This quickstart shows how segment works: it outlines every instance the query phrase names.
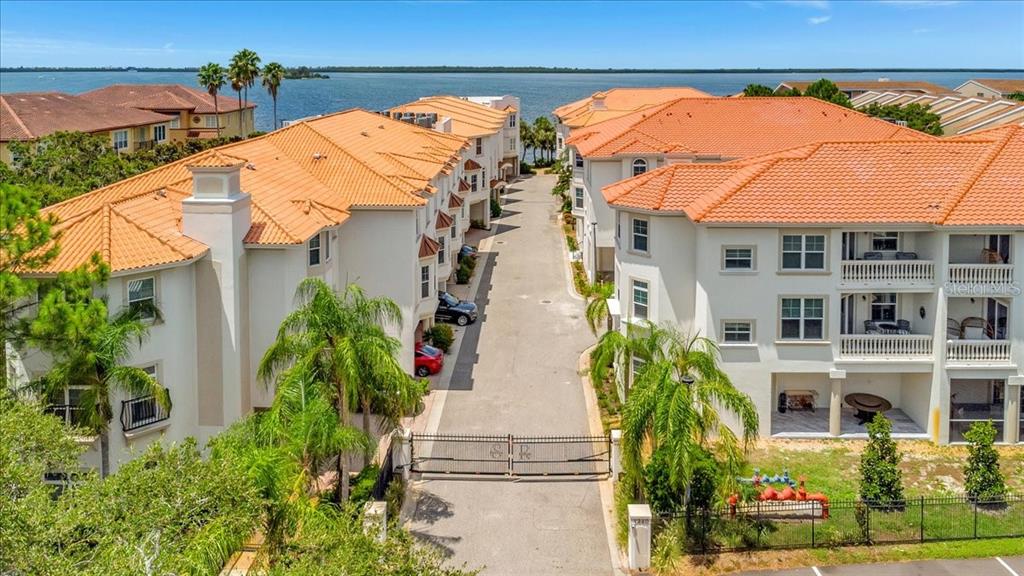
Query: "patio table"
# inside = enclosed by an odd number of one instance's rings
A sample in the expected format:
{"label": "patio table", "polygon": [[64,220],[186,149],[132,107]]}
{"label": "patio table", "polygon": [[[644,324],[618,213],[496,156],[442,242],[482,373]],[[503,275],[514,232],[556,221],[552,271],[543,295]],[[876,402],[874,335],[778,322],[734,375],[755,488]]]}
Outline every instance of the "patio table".
{"label": "patio table", "polygon": [[853,393],[845,396],[844,401],[850,406],[856,410],[855,416],[858,420],[858,424],[862,425],[874,418],[877,413],[883,413],[893,408],[891,403],[882,397],[867,393]]}

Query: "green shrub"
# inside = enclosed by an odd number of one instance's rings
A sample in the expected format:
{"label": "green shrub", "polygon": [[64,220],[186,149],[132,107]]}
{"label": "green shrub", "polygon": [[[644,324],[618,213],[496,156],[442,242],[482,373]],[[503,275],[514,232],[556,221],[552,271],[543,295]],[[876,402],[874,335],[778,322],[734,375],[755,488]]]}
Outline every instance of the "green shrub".
{"label": "green shrub", "polygon": [[387,515],[390,521],[398,525],[401,509],[403,504],[405,488],[401,475],[395,475],[386,489],[384,498],[387,505]]}
{"label": "green shrub", "polygon": [[570,252],[574,252],[580,249],[577,241],[575,237],[571,235],[567,235],[566,238],[567,245]]}
{"label": "green shrub", "polygon": [[532,166],[528,163],[524,162],[520,162],[520,175],[527,175],[535,173]]}
{"label": "green shrub", "polygon": [[444,353],[448,352],[454,340],[454,332],[451,326],[447,324],[436,324],[424,332],[424,339],[429,341],[431,345],[441,349]]}
{"label": "green shrub", "polygon": [[899,467],[901,455],[891,437],[891,423],[883,414],[877,413],[874,418],[867,426],[869,441],[861,457],[860,474],[860,499],[872,503],[893,503],[901,507],[904,500],[901,471]]}
{"label": "green shrub", "polygon": [[351,481],[350,496],[351,503],[356,506],[356,510],[361,510],[364,503],[371,500],[373,488],[379,473],[379,467],[375,465],[371,465],[366,467]]}
{"label": "green shrub", "polygon": [[474,271],[477,264],[477,261],[475,257],[464,257],[460,263],[460,266],[464,264],[468,267],[470,271]]}
{"label": "green shrub", "polygon": [[683,492],[676,487],[671,480],[670,461],[671,452],[667,448],[661,447],[652,454],[650,460],[643,468],[644,490],[647,501],[651,507],[653,512],[661,514],[673,513],[681,509],[684,498]]}
{"label": "green shrub", "polygon": [[582,262],[578,261],[573,261],[572,264],[574,285],[577,291],[581,296],[586,297],[590,295],[590,283],[587,278]]}
{"label": "green shrub", "polygon": [[993,446],[997,434],[997,430],[991,421],[974,422],[963,436],[969,444],[968,450],[969,454],[964,468],[965,488],[968,495],[972,500],[985,501],[1001,501],[1007,491],[999,463],[999,456]]}
{"label": "green shrub", "polygon": [[471,228],[478,229],[486,229],[482,220],[478,219],[471,219],[470,226],[471,224]]}
{"label": "green shrub", "polygon": [[500,217],[502,213],[502,208],[499,202],[492,198],[490,201],[490,214],[492,219]]}
{"label": "green shrub", "polygon": [[468,259],[464,258],[458,269],[456,271],[456,280],[457,284],[468,284],[473,271],[471,266],[467,262]]}

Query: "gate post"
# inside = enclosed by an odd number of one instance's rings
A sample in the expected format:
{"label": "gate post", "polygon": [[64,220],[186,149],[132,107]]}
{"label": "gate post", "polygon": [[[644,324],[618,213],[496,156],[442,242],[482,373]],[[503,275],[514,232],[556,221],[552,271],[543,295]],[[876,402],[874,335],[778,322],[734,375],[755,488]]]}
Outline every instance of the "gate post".
{"label": "gate post", "polygon": [[646,570],[650,567],[651,561],[652,515],[649,505],[645,504],[628,504],[629,529],[628,536],[628,564],[630,570]]}
{"label": "gate post", "polygon": [[616,482],[619,480],[622,471],[621,466],[621,430],[617,429],[613,429],[610,433],[610,468],[612,480]]}
{"label": "gate post", "polygon": [[408,481],[411,472],[412,456],[412,433],[411,429],[405,428],[397,429],[393,432],[391,448],[392,452],[392,470],[395,472],[400,472],[404,481]]}

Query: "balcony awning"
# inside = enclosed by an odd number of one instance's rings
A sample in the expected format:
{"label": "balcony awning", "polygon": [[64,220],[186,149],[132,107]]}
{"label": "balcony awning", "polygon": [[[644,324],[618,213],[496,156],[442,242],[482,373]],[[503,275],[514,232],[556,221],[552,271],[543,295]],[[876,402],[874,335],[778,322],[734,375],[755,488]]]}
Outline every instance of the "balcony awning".
{"label": "balcony awning", "polygon": [[435,228],[439,230],[442,229],[446,229],[451,227],[453,223],[453,219],[449,215],[442,211],[438,211]]}
{"label": "balcony awning", "polygon": [[450,208],[458,208],[462,207],[464,203],[464,199],[459,195],[454,193],[450,195],[448,207]]}
{"label": "balcony awning", "polygon": [[440,244],[435,240],[425,234],[422,235],[419,250],[419,258],[422,259],[434,256],[440,251]]}
{"label": "balcony awning", "polygon": [[506,181],[497,179],[492,179],[490,182],[490,189],[498,189],[502,188],[506,186]]}
{"label": "balcony awning", "polygon": [[467,159],[464,164],[464,169],[467,171],[476,171],[481,169],[482,167],[481,165],[472,159]]}
{"label": "balcony awning", "polygon": [[462,177],[459,182],[458,191],[461,192],[470,192],[471,188],[470,184]]}

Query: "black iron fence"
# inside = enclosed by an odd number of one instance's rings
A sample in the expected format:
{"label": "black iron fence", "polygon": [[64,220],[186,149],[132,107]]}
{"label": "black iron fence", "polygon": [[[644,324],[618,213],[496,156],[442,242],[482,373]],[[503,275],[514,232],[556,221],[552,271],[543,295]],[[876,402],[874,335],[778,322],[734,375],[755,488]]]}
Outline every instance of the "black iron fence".
{"label": "black iron fence", "polygon": [[84,412],[80,406],[69,404],[50,404],[43,411],[53,415],[63,420],[68,426],[85,426]]}
{"label": "black iron fence", "polygon": [[160,405],[155,396],[148,395],[141,397],[122,401],[120,419],[123,431],[130,431],[169,419],[169,410]]}
{"label": "black iron fence", "polygon": [[709,553],[763,549],[804,548],[962,540],[1011,537],[1024,537],[1024,495],[1011,495],[995,501],[975,501],[965,497],[922,497],[898,503],[872,503],[855,500],[839,500],[826,503],[793,502],[789,505],[773,502],[744,504],[711,509],[696,509],[679,513],[659,516],[656,528],[663,537],[678,538],[691,553]]}
{"label": "black iron fence", "polygon": [[610,436],[542,436],[427,434],[412,434],[412,471],[428,473],[483,474],[517,476],[544,475],[597,475],[610,473]]}

